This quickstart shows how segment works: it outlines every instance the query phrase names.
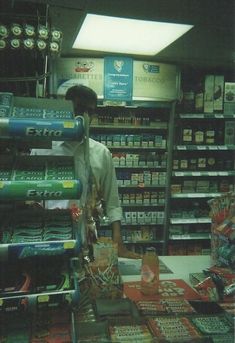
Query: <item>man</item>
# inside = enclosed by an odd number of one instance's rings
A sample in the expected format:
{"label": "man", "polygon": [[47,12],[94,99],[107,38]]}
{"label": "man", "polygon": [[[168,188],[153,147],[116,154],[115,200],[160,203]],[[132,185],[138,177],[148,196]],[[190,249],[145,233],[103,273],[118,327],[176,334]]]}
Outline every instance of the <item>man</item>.
{"label": "man", "polygon": [[[104,145],[94,140],[89,138],[89,157],[91,169],[92,179],[95,186],[97,195],[104,201],[106,212],[110,220],[112,229],[113,239],[118,245],[118,254],[120,257],[135,258],[139,258],[139,255],[127,250],[122,241],[120,221],[122,217],[122,208],[121,210],[118,194],[118,189],[115,170],[113,164],[111,153]],[[83,85],[77,85],[68,89],[65,99],[73,101],[74,115],[83,115],[84,113],[88,114],[90,123],[95,112],[97,104],[97,94],[91,89]],[[74,156],[75,164],[75,171],[77,165],[78,175],[84,186],[90,178],[89,171],[84,173],[85,166],[84,155],[84,144],[76,142],[53,142],[52,149],[46,152],[41,150],[39,154],[60,155]],[[56,206],[54,206],[55,202],[48,200],[49,208],[58,207],[65,208],[69,203],[65,206],[65,201],[56,202]]]}

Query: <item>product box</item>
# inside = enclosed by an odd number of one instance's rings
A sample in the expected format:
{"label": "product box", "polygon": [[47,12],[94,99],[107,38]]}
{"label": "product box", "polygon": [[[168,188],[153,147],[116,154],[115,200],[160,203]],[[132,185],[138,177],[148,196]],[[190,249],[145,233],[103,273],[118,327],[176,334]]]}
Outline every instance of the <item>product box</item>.
{"label": "product box", "polygon": [[128,154],[127,152],[126,157],[126,166],[131,167],[133,164],[133,155],[132,154]]}
{"label": "product box", "polygon": [[179,168],[179,160],[173,160],[173,165],[172,166],[173,170],[178,170]]}
{"label": "product box", "polygon": [[149,147],[154,147],[155,139],[153,138],[156,138],[152,135],[149,135],[148,144]]}
{"label": "product box", "polygon": [[182,185],[180,184],[172,184],[171,187],[171,192],[172,194],[181,193],[182,191]]}
{"label": "product box", "polygon": [[126,154],[124,153],[120,153],[119,156],[119,165],[121,166],[125,166],[126,164]]}
{"label": "product box", "polygon": [[223,109],[224,88],[224,76],[222,75],[215,75],[214,86],[214,111],[222,111]]}
{"label": "product box", "polygon": [[132,212],[125,212],[124,215],[126,225],[127,224],[131,224],[132,222]]}
{"label": "product box", "polygon": [[144,192],[143,197],[143,203],[146,204],[150,204],[150,192]]}
{"label": "product box", "polygon": [[139,135],[134,135],[133,142],[135,147],[140,147],[141,145],[141,136]]}
{"label": "product box", "polygon": [[139,179],[139,174],[137,173],[132,173],[131,176],[131,184],[134,185],[138,185]]}
{"label": "product box", "polygon": [[144,171],[143,174],[143,181],[145,185],[151,185],[151,172],[149,171]]}
{"label": "product box", "polygon": [[152,218],[152,212],[150,211],[146,211],[144,214],[144,223],[147,224],[151,224]]}
{"label": "product box", "polygon": [[206,75],[205,80],[204,97],[204,112],[207,113],[213,113],[214,108],[213,104],[214,92],[215,76],[213,75]]}
{"label": "product box", "polygon": [[100,142],[105,145],[106,145],[106,135],[100,135]]}
{"label": "product box", "polygon": [[149,227],[143,227],[142,232],[142,239],[147,241],[150,240],[150,232]]}
{"label": "product box", "polygon": [[142,204],[143,202],[143,197],[142,193],[137,193],[135,197],[135,200],[136,204]]}
{"label": "product box", "polygon": [[149,139],[149,135],[145,134],[143,134],[142,139],[142,147],[148,147]]}
{"label": "product box", "polygon": [[[129,200],[130,198],[130,204],[135,204],[136,202],[136,194],[134,193],[130,193]],[[142,201],[141,202],[142,204]]]}
{"label": "product box", "polygon": [[127,142],[127,140],[126,135],[121,135],[120,138],[120,145],[122,146],[126,146]]}
{"label": "product box", "polygon": [[235,82],[225,82],[224,96],[224,100],[225,104],[227,101],[228,103],[235,102]]}
{"label": "product box", "polygon": [[163,137],[159,135],[156,135],[155,138],[155,147],[159,147],[159,148],[163,147],[162,140]]}
{"label": "product box", "polygon": [[133,166],[138,166],[139,164],[139,154],[135,154],[131,155],[133,156]]}
{"label": "product box", "polygon": [[137,223],[140,224],[144,224],[145,222],[144,223],[145,217],[145,213],[143,212],[138,212],[137,215]]}
{"label": "product box", "polygon": [[159,182],[159,172],[153,172],[151,173],[152,185],[157,185]]}
{"label": "product box", "polygon": [[151,197],[150,202],[153,206],[153,204],[157,204],[158,202],[158,193],[156,192],[151,192]]}
{"label": "product box", "polygon": [[227,145],[231,145],[235,144],[235,120],[233,121],[227,121],[225,122],[225,126],[224,143]]}
{"label": "product box", "polygon": [[144,182],[144,173],[142,172],[138,174],[138,184],[143,184]]}
{"label": "product box", "polygon": [[122,200],[123,204],[129,204],[130,202],[130,194],[128,193],[124,193],[123,196],[123,202]]}
{"label": "product box", "polygon": [[157,218],[158,220],[157,216],[157,212],[153,211],[152,212],[152,223],[155,224],[157,223]]}
{"label": "product box", "polygon": [[113,145],[113,136],[109,135],[107,135],[106,138],[106,144],[109,148],[110,147]]}
{"label": "product box", "polygon": [[130,172],[123,172],[123,176],[124,180],[123,183],[125,185],[130,185],[131,183],[131,176]]}
{"label": "product box", "polygon": [[133,147],[134,143],[134,135],[127,135],[127,146],[132,147]]}
{"label": "product box", "polygon": [[132,222],[132,224],[137,224],[137,212],[131,212]]}
{"label": "product box", "polygon": [[113,138],[113,146],[120,146],[121,144],[121,136],[119,135],[114,135]]}
{"label": "product box", "polygon": [[114,166],[119,166],[120,158],[120,154],[118,153],[112,153],[112,158]]}
{"label": "product box", "polygon": [[159,192],[158,195],[158,199],[159,205],[164,205],[165,203],[165,192]]}

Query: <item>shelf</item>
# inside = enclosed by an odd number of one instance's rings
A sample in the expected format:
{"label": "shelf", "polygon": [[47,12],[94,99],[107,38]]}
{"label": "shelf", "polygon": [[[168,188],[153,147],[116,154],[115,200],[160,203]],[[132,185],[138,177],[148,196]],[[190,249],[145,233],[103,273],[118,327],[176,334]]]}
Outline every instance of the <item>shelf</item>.
{"label": "shelf", "polygon": [[173,224],[194,224],[205,223],[209,223],[207,224],[211,223],[211,218],[207,217],[202,217],[200,218],[170,218],[170,223]]}
{"label": "shelf", "polygon": [[[135,227],[138,226],[162,226],[165,224],[161,223],[163,224],[155,223],[145,223],[139,224],[141,223],[134,223],[136,224],[132,223],[129,224],[125,223],[121,223],[121,227],[131,226]],[[110,223],[100,223],[101,228],[102,227],[106,227],[110,226]]]}
{"label": "shelf", "polygon": [[22,259],[27,257],[38,256],[52,256],[64,254],[66,252],[74,250],[78,251],[80,247],[80,244],[78,240],[61,240],[59,241],[49,241],[35,242],[24,243],[0,244],[0,260],[8,256],[10,257],[14,256],[14,258]]}
{"label": "shelf", "polygon": [[[0,309],[1,311],[1,306],[5,307],[8,302],[12,302],[14,299],[19,301],[20,300],[24,301],[27,300],[31,305],[39,303],[47,303],[51,301],[51,299],[56,298],[60,298],[60,300],[72,302],[76,302],[78,299],[79,295],[77,291],[75,290],[66,290],[64,291],[57,291],[38,293],[29,294],[25,293],[21,294],[15,294],[17,293],[12,294],[8,293],[8,295],[4,296],[4,294],[0,295]],[[58,299],[57,300],[58,303]]]}
{"label": "shelf", "polygon": [[135,146],[112,146],[106,145],[108,149],[112,151],[113,150],[137,150],[152,151],[165,150],[168,148],[164,147],[151,147]]}
{"label": "shelf", "polygon": [[114,165],[115,169],[151,169],[162,170],[166,170],[166,167],[156,166],[122,166],[118,165],[120,166],[115,166],[115,163]]}
{"label": "shelf", "polygon": [[207,176],[213,177],[224,176],[235,176],[235,171],[207,171],[195,172],[191,171],[193,172],[174,172],[173,171],[172,176],[179,177],[190,177]]}
{"label": "shelf", "polygon": [[167,129],[168,125],[167,126],[167,122],[160,122],[156,125],[152,126],[151,125],[147,126],[141,125],[137,126],[133,125],[123,125],[105,124],[98,124],[100,125],[91,124],[90,128],[91,130],[96,129],[106,130],[107,129],[118,130],[122,129],[133,130],[149,130],[147,131]]}
{"label": "shelf", "polygon": [[147,208],[149,207],[153,207],[164,208],[165,205],[163,204],[121,204],[122,209],[123,208],[138,207],[138,208],[143,207]]}
{"label": "shelf", "polygon": [[149,188],[153,189],[160,188],[164,188],[167,186],[163,185],[146,185],[143,184],[139,185],[118,185],[118,188],[131,188],[138,189]]}
{"label": "shelf", "polygon": [[220,114],[214,113],[210,114],[206,113],[197,113],[199,114],[192,113],[193,114],[189,113],[185,114],[181,114],[178,116],[182,119],[225,119],[223,118],[231,119],[235,118],[235,114]]}
{"label": "shelf", "polygon": [[204,234],[191,234],[175,235],[170,235],[169,239],[172,240],[209,240],[211,237],[212,236],[208,233]]}
{"label": "shelf", "polygon": [[0,181],[0,200],[48,200],[71,199],[79,199],[81,195],[82,191],[82,185],[80,180],[66,180],[62,181],[48,180],[37,181]]}
{"label": "shelf", "polygon": [[145,240],[147,241],[123,241],[124,244],[162,244],[165,242],[162,240],[147,240],[149,241]]}
{"label": "shelf", "polygon": [[218,197],[224,194],[227,194],[225,193],[175,193],[177,194],[172,194],[171,197],[174,198],[211,198]]}
{"label": "shelf", "polygon": [[223,150],[221,151],[228,150],[235,150],[235,145],[178,145],[173,149],[178,150],[194,151],[201,150],[207,150],[211,151],[213,150],[218,151]]}

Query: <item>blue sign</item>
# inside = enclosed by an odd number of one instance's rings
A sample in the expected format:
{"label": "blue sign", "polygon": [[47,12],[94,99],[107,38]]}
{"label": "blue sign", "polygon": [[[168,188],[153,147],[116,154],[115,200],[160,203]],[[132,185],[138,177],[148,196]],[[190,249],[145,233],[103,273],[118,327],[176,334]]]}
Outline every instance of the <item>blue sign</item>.
{"label": "blue sign", "polygon": [[105,76],[104,85],[104,98],[108,100],[119,100],[128,101],[132,100],[133,73],[133,61],[131,58],[123,57],[104,57],[104,72]]}

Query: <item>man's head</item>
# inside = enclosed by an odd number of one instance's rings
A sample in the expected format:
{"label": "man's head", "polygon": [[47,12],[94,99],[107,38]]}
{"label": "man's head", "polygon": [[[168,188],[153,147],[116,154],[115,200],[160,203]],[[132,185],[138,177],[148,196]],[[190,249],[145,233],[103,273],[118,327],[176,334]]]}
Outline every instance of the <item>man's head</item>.
{"label": "man's head", "polygon": [[74,109],[74,114],[77,115],[83,115],[84,112],[87,112],[89,116],[92,116],[95,112],[97,104],[97,94],[90,88],[86,86],[82,85],[75,85],[77,86],[73,86],[67,90],[65,98],[67,100],[72,100]]}

